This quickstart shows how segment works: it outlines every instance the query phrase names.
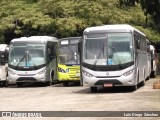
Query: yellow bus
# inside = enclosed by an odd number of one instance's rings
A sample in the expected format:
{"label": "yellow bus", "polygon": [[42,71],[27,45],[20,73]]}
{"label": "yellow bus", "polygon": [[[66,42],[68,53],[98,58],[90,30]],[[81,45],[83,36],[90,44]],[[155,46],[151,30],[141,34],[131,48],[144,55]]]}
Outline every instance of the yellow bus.
{"label": "yellow bus", "polygon": [[68,86],[70,82],[71,83],[74,83],[79,85],[80,83],[80,58],[78,52],[78,43],[80,39],[80,37],[70,37],[66,38],[63,38],[59,40],[60,44],[59,42],[59,55],[58,72],[58,80],[61,84],[62,82],[64,86]]}

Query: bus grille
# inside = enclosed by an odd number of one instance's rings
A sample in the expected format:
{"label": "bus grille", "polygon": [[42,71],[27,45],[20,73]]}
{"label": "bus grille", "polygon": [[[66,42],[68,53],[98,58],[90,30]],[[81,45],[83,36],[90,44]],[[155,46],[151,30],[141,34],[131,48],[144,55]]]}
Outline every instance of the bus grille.
{"label": "bus grille", "polygon": [[66,66],[70,69],[69,70],[68,74],[70,78],[80,78],[80,67],[78,66]]}
{"label": "bus grille", "polygon": [[37,80],[35,78],[31,77],[21,77],[17,79],[17,82],[23,81],[27,81],[30,82],[28,81],[32,82],[36,82]]}
{"label": "bus grille", "polygon": [[97,85],[103,85],[105,83],[112,83],[114,85],[122,85],[122,83],[116,79],[111,79],[113,80],[99,80],[94,84]]}

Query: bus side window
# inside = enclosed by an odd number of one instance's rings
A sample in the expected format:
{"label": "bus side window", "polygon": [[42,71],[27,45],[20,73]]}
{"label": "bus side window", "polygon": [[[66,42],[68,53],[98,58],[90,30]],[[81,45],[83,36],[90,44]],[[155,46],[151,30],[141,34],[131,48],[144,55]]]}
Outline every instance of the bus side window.
{"label": "bus side window", "polygon": [[134,34],[135,45],[137,49],[140,49],[140,39],[138,35]]}
{"label": "bus side window", "polygon": [[51,42],[48,46],[47,51],[48,53],[48,57],[50,61],[54,59],[56,56],[56,44],[52,43]]}

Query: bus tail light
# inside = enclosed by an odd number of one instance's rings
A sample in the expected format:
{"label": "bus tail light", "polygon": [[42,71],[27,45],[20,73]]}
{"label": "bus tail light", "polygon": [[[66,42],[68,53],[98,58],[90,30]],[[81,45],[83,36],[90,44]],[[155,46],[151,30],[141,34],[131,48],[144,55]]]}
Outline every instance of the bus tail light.
{"label": "bus tail light", "polygon": [[132,69],[128,71],[123,74],[124,76],[128,76],[134,72],[134,69]]}

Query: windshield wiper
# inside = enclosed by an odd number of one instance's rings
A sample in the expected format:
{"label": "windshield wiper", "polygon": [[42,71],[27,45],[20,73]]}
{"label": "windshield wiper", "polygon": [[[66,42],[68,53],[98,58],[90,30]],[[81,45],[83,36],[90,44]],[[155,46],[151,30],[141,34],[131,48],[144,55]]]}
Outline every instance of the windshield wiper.
{"label": "windshield wiper", "polygon": [[[26,51],[26,52],[22,58],[21,59],[16,66],[16,70],[17,69],[20,63],[26,58],[27,59],[26,62],[26,67],[28,67],[27,62],[28,64],[28,57],[30,57],[31,59],[29,52],[30,51]],[[36,70],[37,68],[37,67],[35,63],[34,63],[32,59],[31,60],[35,68]]]}
{"label": "windshield wiper", "polygon": [[24,54],[24,55],[20,60],[16,66],[15,68],[17,69],[19,65],[24,59],[26,56],[26,54]]}

